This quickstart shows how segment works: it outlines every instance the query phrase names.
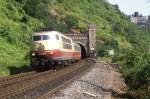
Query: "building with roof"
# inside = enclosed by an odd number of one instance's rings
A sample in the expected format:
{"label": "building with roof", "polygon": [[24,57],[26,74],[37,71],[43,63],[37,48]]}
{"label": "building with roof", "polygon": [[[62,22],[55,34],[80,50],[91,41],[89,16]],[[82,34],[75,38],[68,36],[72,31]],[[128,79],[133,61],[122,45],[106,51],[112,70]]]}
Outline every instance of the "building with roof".
{"label": "building with roof", "polygon": [[129,20],[130,18],[130,21],[136,24],[141,27],[145,27],[150,26],[150,16],[145,16],[139,15],[139,12],[135,12],[134,14],[130,15]]}

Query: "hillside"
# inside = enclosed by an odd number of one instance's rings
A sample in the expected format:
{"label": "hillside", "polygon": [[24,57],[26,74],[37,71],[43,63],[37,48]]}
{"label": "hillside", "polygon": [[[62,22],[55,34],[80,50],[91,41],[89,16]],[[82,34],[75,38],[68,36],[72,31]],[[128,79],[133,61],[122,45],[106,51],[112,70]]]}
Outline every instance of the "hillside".
{"label": "hillside", "polygon": [[[140,90],[139,84],[141,84],[140,80],[144,81],[144,85],[148,84],[150,75],[149,71],[150,64],[149,60],[150,60],[149,50],[150,42],[150,34],[148,30],[143,30],[128,21],[128,17],[120,11],[118,6],[116,5],[113,6],[109,4],[104,0],[1,0],[0,3],[0,75],[7,75],[11,74],[11,69],[13,70],[21,68],[28,68],[30,63],[29,61],[30,43],[31,39],[30,37],[32,32],[40,30],[42,28],[47,28],[63,32],[65,33],[74,30],[82,32],[86,31],[88,25],[94,23],[97,27],[96,33],[100,40],[104,42],[103,44],[97,44],[97,52],[99,57],[112,58],[108,54],[108,50],[115,49],[116,53],[115,60],[124,67],[120,67],[123,73],[126,78],[131,79],[129,82],[130,84],[132,81],[132,87],[136,82],[136,88],[132,88],[134,89],[139,88]],[[114,31],[112,33],[112,26]],[[144,75],[143,79],[141,75]],[[144,87],[142,85],[141,89]]]}
{"label": "hillside", "polygon": [[12,0],[1,0],[0,3],[0,74],[9,74],[9,69],[6,67],[18,67],[23,66],[29,64],[27,60],[29,59],[25,59],[29,52],[30,48],[29,43],[30,45],[30,36],[31,32],[43,24],[43,23],[36,19],[31,17],[32,16],[27,15],[23,9],[20,5],[20,4]]}

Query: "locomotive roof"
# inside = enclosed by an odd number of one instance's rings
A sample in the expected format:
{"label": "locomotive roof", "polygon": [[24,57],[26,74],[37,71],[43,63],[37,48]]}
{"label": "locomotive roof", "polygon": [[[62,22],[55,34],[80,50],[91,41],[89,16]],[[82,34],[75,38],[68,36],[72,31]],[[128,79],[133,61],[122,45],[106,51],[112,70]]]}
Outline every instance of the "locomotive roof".
{"label": "locomotive roof", "polygon": [[39,32],[35,32],[31,33],[34,35],[38,35],[42,34],[40,35],[45,34],[57,34],[65,37],[69,39],[72,39],[70,37],[66,36],[63,34],[57,31],[43,31]]}
{"label": "locomotive roof", "polygon": [[60,33],[57,31],[41,31],[39,32],[33,32],[33,34],[39,34],[42,33],[40,34],[47,33]]}

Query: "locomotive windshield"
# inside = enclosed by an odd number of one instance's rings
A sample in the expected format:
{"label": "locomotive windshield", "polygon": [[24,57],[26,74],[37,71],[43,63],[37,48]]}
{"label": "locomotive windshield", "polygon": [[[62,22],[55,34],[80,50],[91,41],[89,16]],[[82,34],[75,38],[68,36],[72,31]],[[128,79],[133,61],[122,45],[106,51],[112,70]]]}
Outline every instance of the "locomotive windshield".
{"label": "locomotive windshield", "polygon": [[41,36],[33,36],[33,40],[36,41],[37,41],[41,40]]}
{"label": "locomotive windshield", "polygon": [[33,36],[33,41],[35,41],[46,40],[50,40],[50,37],[47,35],[36,35],[38,36]]}
{"label": "locomotive windshield", "polygon": [[43,35],[43,40],[49,40],[51,38],[47,35]]}

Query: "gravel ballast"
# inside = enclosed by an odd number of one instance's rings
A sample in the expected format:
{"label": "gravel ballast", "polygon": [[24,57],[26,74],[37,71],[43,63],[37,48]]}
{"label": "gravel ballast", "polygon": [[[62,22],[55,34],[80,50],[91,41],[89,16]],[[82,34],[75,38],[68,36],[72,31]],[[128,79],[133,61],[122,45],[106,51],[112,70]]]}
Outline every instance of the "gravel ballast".
{"label": "gravel ballast", "polygon": [[62,88],[58,91],[53,94],[46,99],[111,99],[111,93],[112,95],[114,77],[113,76],[113,68],[108,64],[104,62],[97,62],[92,68],[79,78],[74,81],[71,83]]}

